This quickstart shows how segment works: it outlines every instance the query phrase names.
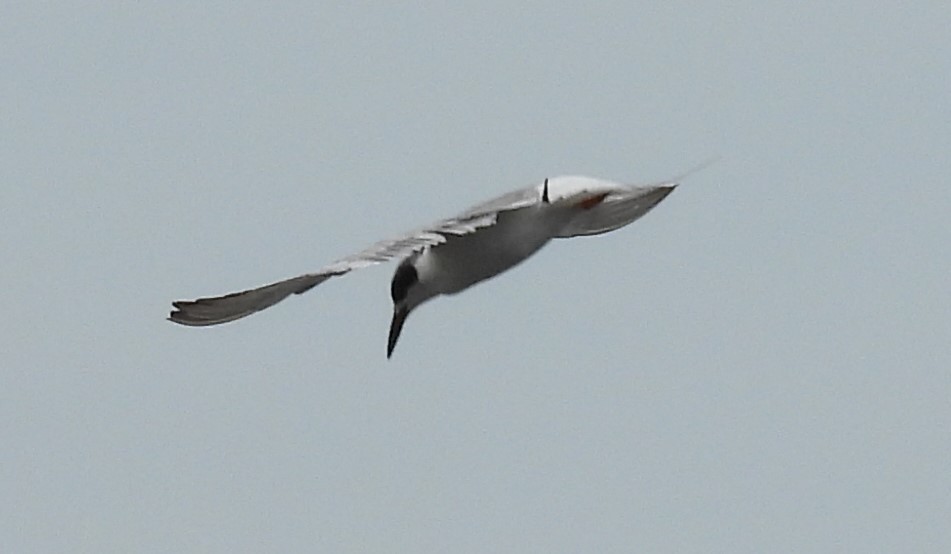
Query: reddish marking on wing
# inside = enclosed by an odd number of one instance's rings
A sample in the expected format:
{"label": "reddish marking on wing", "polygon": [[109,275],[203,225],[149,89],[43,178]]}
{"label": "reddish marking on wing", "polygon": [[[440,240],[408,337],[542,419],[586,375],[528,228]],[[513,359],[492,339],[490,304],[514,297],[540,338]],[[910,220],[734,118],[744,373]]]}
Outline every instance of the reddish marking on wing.
{"label": "reddish marking on wing", "polygon": [[603,193],[598,195],[588,198],[579,202],[577,205],[583,209],[587,210],[592,208],[596,206],[602,202],[608,195],[608,193]]}

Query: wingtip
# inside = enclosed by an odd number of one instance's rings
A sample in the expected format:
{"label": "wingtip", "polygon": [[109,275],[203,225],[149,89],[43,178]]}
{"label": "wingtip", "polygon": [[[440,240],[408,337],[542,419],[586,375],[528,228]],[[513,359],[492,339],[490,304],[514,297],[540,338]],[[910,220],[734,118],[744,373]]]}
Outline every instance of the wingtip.
{"label": "wingtip", "polygon": [[184,316],[183,312],[179,311],[173,311],[166,318],[166,320],[176,324],[185,326],[194,327],[202,325],[199,320],[191,319]]}

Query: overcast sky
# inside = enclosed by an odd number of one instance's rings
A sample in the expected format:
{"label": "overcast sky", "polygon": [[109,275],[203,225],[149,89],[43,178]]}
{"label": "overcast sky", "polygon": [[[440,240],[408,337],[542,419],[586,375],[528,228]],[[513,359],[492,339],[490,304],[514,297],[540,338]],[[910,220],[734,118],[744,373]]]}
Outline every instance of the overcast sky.
{"label": "overcast sky", "polygon": [[[0,552],[474,552],[951,552],[951,155],[951,6],[934,3],[739,2],[727,7],[682,2],[389,4],[188,2],[79,4],[26,2],[5,6],[0,24],[0,306]],[[457,296],[435,300],[410,316],[392,361],[385,358],[391,265],[358,271],[243,321],[203,330],[165,322],[171,300],[231,292],[309,271],[385,237],[452,214],[491,196],[562,174],[583,174],[638,184],[665,179],[715,155],[721,161],[694,175],[640,222],[610,235],[554,242],[526,264]]]}

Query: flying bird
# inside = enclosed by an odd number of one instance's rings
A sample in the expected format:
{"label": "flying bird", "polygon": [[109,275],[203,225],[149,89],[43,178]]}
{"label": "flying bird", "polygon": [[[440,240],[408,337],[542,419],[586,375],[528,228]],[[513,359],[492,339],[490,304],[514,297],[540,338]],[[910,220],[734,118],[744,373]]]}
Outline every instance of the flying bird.
{"label": "flying bird", "polygon": [[455,294],[507,270],[525,260],[553,239],[602,234],[626,226],[645,214],[670,194],[678,184],[672,181],[646,186],[632,186],[584,176],[561,176],[545,179],[542,183],[508,193],[473,207],[454,217],[440,220],[428,226],[379,242],[353,255],[340,259],[313,272],[241,292],[189,301],[175,301],[168,320],[186,326],[210,326],[237,320],[274,305],[292,294],[301,294],[331,278],[354,270],[400,258],[391,282],[393,310],[387,345],[387,358],[391,357],[407,316],[426,301],[441,295]]}

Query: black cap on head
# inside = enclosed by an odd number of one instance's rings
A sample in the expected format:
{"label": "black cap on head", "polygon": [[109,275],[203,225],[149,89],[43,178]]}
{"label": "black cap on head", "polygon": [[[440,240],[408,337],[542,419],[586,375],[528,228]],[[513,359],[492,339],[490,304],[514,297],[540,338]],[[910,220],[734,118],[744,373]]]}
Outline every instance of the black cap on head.
{"label": "black cap on head", "polygon": [[391,284],[391,296],[394,304],[404,301],[411,286],[418,282],[418,274],[414,266],[410,263],[404,262],[399,265],[394,274]]}

